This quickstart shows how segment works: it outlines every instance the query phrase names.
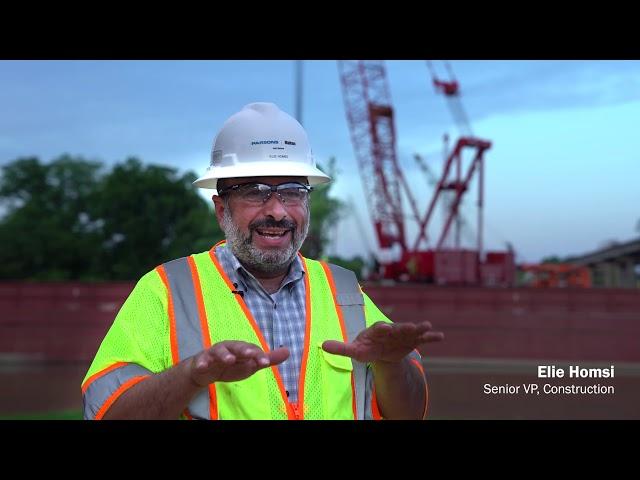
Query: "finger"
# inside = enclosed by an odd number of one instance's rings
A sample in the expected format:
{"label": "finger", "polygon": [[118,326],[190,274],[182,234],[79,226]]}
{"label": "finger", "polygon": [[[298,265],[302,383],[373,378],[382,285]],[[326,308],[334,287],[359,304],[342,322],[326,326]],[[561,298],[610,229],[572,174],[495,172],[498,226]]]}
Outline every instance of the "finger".
{"label": "finger", "polygon": [[432,324],[428,321],[423,321],[425,322],[416,323],[416,328],[418,333],[421,334],[426,332],[432,329],[433,328]]}
{"label": "finger", "polygon": [[323,342],[322,347],[324,351],[334,354],[344,356],[353,357],[356,353],[356,348],[351,344],[333,340],[330,340]]}
{"label": "finger", "polygon": [[419,342],[420,344],[440,341],[444,340],[444,333],[442,332],[427,332],[419,337]]}
{"label": "finger", "polygon": [[210,350],[210,356],[212,361],[220,362],[228,365],[232,364],[236,361],[236,357],[230,351],[227,345],[230,345],[223,342],[213,345]]}
{"label": "finger", "polygon": [[273,365],[277,365],[281,363],[287,359],[290,355],[289,349],[285,347],[283,347],[270,351],[267,356],[268,363],[264,366]]}
{"label": "finger", "polygon": [[421,324],[417,324],[407,322],[401,323],[393,324],[393,329],[387,338],[379,338],[375,339],[381,344],[385,344],[386,348],[404,348],[413,349],[426,342],[431,341],[431,337],[427,335],[429,331],[424,331],[431,326],[425,322]]}
{"label": "finger", "polygon": [[400,324],[394,325],[394,328],[390,336],[390,341],[397,342],[401,344],[413,344],[416,342],[420,335],[417,331],[417,326],[411,323],[404,324]]}
{"label": "finger", "polygon": [[235,358],[222,344],[217,344],[200,353],[195,359],[194,365],[196,371],[202,373],[207,371],[215,365],[220,363],[225,364],[231,364],[235,362]]}
{"label": "finger", "polygon": [[228,350],[239,359],[255,359],[262,355],[266,358],[264,351],[258,346],[254,344],[242,342],[227,345]]}
{"label": "finger", "polygon": [[391,324],[384,322],[378,322],[373,325],[367,329],[372,337],[383,338],[387,336],[391,333],[394,328],[395,324]]}
{"label": "finger", "polygon": [[218,344],[223,346],[230,352],[235,355],[243,355],[243,351],[247,349],[259,348],[258,346],[252,343],[241,341],[230,340],[226,340]]}
{"label": "finger", "polygon": [[237,357],[237,361],[250,364],[255,366],[256,369],[268,367],[271,363],[269,355],[262,350],[259,346],[251,343],[243,342],[234,342],[227,348]]}
{"label": "finger", "polygon": [[417,323],[409,322],[408,322],[396,324],[393,325],[404,326],[411,325],[411,326],[416,329],[414,330],[417,335],[421,335],[433,329],[433,325],[428,321],[426,321]]}
{"label": "finger", "polygon": [[205,351],[205,352],[197,356],[195,360],[195,367],[196,371],[201,372],[206,371],[213,362],[212,358],[209,351]]}
{"label": "finger", "polygon": [[268,359],[263,359],[263,361],[260,361],[255,358],[244,358],[240,359],[237,359],[236,363],[232,367],[235,369],[243,369],[249,375],[255,373],[256,371],[269,366],[269,362]]}
{"label": "finger", "polygon": [[412,323],[408,322],[406,323],[401,323],[393,324],[393,328],[392,332],[394,335],[403,336],[409,335],[410,336],[415,335],[417,330],[417,326]]}

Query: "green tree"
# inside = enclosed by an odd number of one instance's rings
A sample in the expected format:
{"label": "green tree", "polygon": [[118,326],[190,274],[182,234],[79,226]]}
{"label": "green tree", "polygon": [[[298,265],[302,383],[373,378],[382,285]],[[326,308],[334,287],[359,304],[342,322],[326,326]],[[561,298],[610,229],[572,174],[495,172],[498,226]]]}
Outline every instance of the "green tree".
{"label": "green tree", "polygon": [[[105,172],[100,162],[64,155],[45,165],[35,157],[21,158],[2,166],[0,183],[0,279],[63,280],[134,280],[164,261],[206,250],[224,237],[213,212],[211,203],[204,200],[192,183],[197,177],[192,171],[179,175],[176,169],[153,165],[144,165],[139,159],[130,158]],[[309,236],[303,247],[303,253],[312,258],[319,258],[327,244],[329,227],[338,220],[342,202],[329,196],[331,184],[317,186],[312,194]],[[329,174],[335,178],[334,159],[329,162]]]}
{"label": "green tree", "polygon": [[20,158],[2,167],[2,175],[0,179],[0,203],[4,215],[0,223],[0,278],[47,280],[83,279],[91,275],[90,268],[99,234],[90,220],[88,212],[91,197],[99,181],[100,164],[64,154],[45,166],[36,157]]}
{"label": "green tree", "polygon": [[150,165],[144,167],[139,160],[132,158],[115,166],[109,173],[103,173],[100,163],[64,155],[45,165],[36,158],[20,158],[2,167],[0,182],[0,208],[3,214],[0,223],[0,279],[60,280],[133,280],[164,261],[207,249],[223,237],[211,209],[192,184],[196,174],[189,172],[179,176],[174,169]]}
{"label": "green tree", "polygon": [[[333,182],[317,185],[311,194],[310,205],[310,212],[311,220],[307,238],[304,243],[301,249],[302,254],[310,258],[315,259],[322,257],[323,253],[329,242],[330,227],[338,221],[344,204],[338,199],[330,197],[329,195]],[[335,166],[335,158],[331,157],[328,163],[328,175],[335,181],[337,173]],[[319,168],[323,171],[326,170],[319,165]]]}
{"label": "green tree", "polygon": [[122,164],[116,165],[110,173],[104,177],[96,192],[92,206],[92,217],[99,219],[102,236],[102,269],[110,279],[134,279],[163,262],[193,253],[207,250],[223,236],[210,206],[198,194],[192,183],[197,177],[191,171],[179,176],[176,169],[152,165],[144,165],[137,158],[129,158]]}

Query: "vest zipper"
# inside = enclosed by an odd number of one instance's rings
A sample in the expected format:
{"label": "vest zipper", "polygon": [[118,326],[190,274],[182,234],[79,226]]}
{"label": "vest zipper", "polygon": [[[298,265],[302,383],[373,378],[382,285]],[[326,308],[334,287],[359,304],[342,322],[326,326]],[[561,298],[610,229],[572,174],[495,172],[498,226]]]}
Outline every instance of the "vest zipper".
{"label": "vest zipper", "polygon": [[300,420],[300,415],[298,402],[294,403],[289,403],[293,411],[295,416],[295,420]]}

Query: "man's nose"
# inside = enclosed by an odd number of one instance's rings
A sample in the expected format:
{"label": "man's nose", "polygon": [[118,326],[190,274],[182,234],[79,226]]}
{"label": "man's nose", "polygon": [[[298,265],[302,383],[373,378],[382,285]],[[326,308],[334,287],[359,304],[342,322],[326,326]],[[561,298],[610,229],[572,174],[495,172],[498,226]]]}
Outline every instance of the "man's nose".
{"label": "man's nose", "polygon": [[263,204],[263,214],[273,217],[277,222],[287,217],[287,213],[286,209],[277,193],[272,193],[268,200]]}

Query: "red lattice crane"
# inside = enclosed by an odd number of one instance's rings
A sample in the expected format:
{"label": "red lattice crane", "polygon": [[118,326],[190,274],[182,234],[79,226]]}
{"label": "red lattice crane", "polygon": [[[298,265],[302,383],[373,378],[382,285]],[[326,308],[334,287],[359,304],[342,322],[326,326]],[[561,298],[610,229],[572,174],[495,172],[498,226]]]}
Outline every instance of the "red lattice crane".
{"label": "red lattice crane", "polygon": [[[483,152],[492,146],[490,142],[469,136],[462,136],[446,160],[442,175],[436,186],[433,196],[424,215],[420,215],[416,202],[397,160],[394,115],[384,63],[380,61],[351,60],[338,62],[347,119],[369,209],[380,249],[388,249],[398,244],[401,251],[400,259],[383,264],[383,276],[387,278],[434,282],[442,284],[475,284],[481,282],[493,284],[511,284],[513,275],[498,270],[506,264],[502,253],[490,251],[487,255],[488,268],[481,264],[482,240],[482,198]],[[476,251],[459,249],[459,228],[456,234],[456,251],[444,251],[443,246],[453,220],[457,218],[461,200],[477,170],[479,179],[478,247]],[[447,189],[454,192],[449,212],[435,250],[420,250],[421,241],[428,241],[427,229],[437,203]],[[455,79],[444,81],[436,78],[432,66],[428,64],[433,75],[434,85],[447,96],[457,101],[457,106],[452,109],[456,121],[470,133],[470,128],[459,99],[459,84]],[[411,216],[418,225],[417,237],[411,245],[406,237],[402,199],[403,191],[411,209]],[[462,175],[462,152],[466,149],[475,149],[475,155],[466,172]]]}
{"label": "red lattice crane", "polygon": [[399,245],[403,253],[409,250],[405,234],[404,217],[401,192],[405,191],[416,219],[419,219],[417,208],[396,157],[396,136],[389,90],[384,65],[382,61],[338,61],[346,113],[357,161],[360,169],[363,185],[379,246],[384,249]]}

